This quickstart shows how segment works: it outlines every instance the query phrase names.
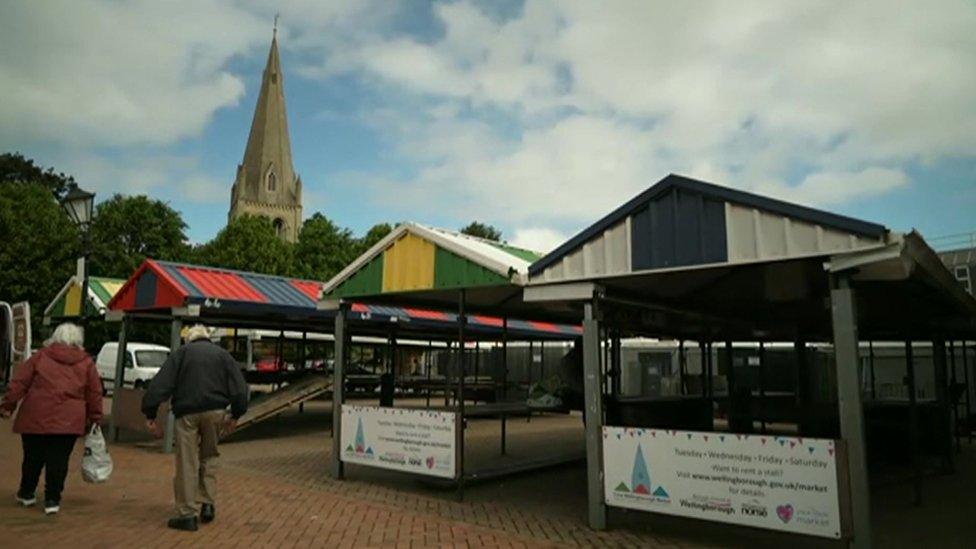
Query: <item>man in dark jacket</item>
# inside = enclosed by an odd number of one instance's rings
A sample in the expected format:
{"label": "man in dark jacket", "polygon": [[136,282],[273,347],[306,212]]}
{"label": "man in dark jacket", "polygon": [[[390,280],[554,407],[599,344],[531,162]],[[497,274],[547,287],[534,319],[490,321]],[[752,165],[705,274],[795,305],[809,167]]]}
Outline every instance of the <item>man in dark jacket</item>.
{"label": "man in dark jacket", "polygon": [[[142,410],[147,419],[147,426],[152,433],[159,434],[155,420],[159,406],[169,399],[175,418],[176,473],[174,483],[177,517],[168,521],[168,527],[181,530],[194,531],[198,528],[198,502],[200,520],[206,524],[214,519],[215,473],[218,441],[222,428],[226,434],[236,429],[236,421],[247,411],[248,389],[237,363],[228,352],[210,341],[208,328],[194,325],[189,331],[186,344],[171,354],[152,381],[143,399]],[[230,419],[225,410],[230,406]]]}

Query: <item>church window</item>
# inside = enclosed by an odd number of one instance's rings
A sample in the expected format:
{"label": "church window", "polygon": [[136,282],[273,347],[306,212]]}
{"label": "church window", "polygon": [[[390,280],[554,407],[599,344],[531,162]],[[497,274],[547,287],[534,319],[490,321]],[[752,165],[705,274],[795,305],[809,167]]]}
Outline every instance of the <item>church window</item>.
{"label": "church window", "polygon": [[282,218],[276,218],[273,222],[273,226],[277,235],[280,237],[284,237],[285,229],[285,224]]}
{"label": "church window", "polygon": [[276,190],[276,176],[274,172],[269,172],[267,180],[267,185],[268,191],[272,191],[272,192]]}

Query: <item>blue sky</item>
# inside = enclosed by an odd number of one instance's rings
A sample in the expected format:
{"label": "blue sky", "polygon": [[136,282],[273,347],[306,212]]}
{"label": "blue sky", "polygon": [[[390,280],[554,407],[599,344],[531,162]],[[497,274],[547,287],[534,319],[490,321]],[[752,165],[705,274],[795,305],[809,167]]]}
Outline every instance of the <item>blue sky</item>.
{"label": "blue sky", "polygon": [[[976,230],[976,22],[976,5],[970,2],[909,3],[894,11],[883,2],[836,3],[702,2],[689,7],[660,2],[438,2],[205,0],[198,2],[134,3],[81,0],[7,4],[0,30],[0,150],[16,150],[72,175],[104,197],[116,192],[148,194],[168,201],[185,215],[192,241],[207,241],[224,225],[234,173],[243,153],[276,10],[281,12],[280,36],[295,167],[305,183],[305,215],[320,211],[360,235],[374,223],[412,220],[455,229],[474,219],[499,226],[510,241],[539,249],[549,248],[672,171],[883,223],[896,230],[916,228],[929,237]],[[55,41],[42,29],[65,28]]]}

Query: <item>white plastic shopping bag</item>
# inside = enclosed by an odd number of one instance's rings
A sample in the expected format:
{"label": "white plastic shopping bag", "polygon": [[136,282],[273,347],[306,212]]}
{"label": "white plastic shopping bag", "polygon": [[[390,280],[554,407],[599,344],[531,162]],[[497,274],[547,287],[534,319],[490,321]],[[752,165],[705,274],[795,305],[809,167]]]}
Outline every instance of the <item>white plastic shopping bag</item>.
{"label": "white plastic shopping bag", "polygon": [[113,470],[113,463],[108,451],[105,439],[99,425],[95,424],[85,437],[84,454],[82,461],[82,474],[85,481],[91,483],[101,483],[108,480]]}

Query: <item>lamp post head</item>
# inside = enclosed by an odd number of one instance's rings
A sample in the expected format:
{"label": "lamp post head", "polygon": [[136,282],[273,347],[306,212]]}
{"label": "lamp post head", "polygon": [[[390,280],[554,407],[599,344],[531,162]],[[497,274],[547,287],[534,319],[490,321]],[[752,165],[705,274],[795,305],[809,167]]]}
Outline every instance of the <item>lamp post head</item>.
{"label": "lamp post head", "polygon": [[95,194],[81,189],[75,184],[71,184],[67,193],[61,201],[61,205],[75,225],[82,227],[86,226],[91,222],[93,214],[93,206]]}

